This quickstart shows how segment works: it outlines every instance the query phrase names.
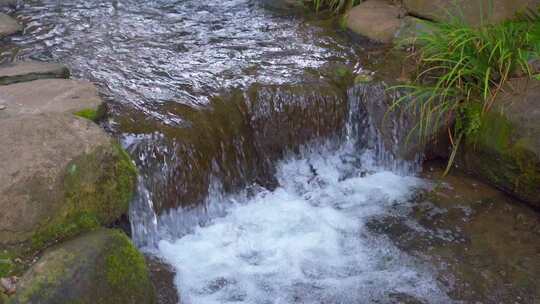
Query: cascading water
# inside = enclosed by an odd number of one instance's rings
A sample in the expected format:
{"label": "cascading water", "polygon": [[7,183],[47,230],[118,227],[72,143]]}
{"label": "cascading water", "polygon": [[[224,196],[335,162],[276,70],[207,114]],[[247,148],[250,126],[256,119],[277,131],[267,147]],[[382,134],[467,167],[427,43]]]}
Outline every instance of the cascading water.
{"label": "cascading water", "polygon": [[428,267],[419,263],[395,247],[390,240],[373,234],[365,227],[369,220],[387,215],[390,207],[407,204],[417,189],[424,186],[424,181],[414,177],[413,165],[388,155],[381,143],[380,134],[370,122],[363,108],[364,96],[359,88],[351,88],[348,95],[349,114],[344,129],[345,136],[323,140],[302,146],[298,153],[290,153],[274,165],[279,187],[271,190],[255,185],[233,194],[224,193],[215,178],[209,185],[208,197],[203,204],[195,208],[180,208],[156,217],[144,191],[133,204],[131,216],[135,241],[173,266],[177,272],[175,281],[183,303],[391,303],[402,294],[434,303],[446,303],[450,302],[436,282]]}
{"label": "cascading water", "polygon": [[[439,186],[424,197],[421,189],[429,183],[414,177],[419,167],[414,154],[423,147],[412,140],[406,149],[401,149],[411,127],[406,115],[388,114],[389,95],[384,86],[376,83],[359,85],[346,91],[345,84],[353,81],[350,71],[363,66],[395,66],[397,73],[401,64],[364,41],[357,45],[339,28],[299,10],[291,9],[289,0],[224,0],[217,2],[197,0],[29,0],[13,14],[24,23],[24,34],[1,39],[0,58],[34,59],[64,63],[71,67],[73,77],[92,80],[106,97],[110,115],[103,125],[122,140],[140,171],[138,192],[130,210],[133,238],[139,247],[175,266],[177,287],[183,303],[453,303],[449,298],[470,303],[536,303],[540,297],[540,237],[540,223],[535,212],[496,193],[488,186],[462,176],[450,177],[451,187]],[[421,173],[439,181],[436,168]]]}

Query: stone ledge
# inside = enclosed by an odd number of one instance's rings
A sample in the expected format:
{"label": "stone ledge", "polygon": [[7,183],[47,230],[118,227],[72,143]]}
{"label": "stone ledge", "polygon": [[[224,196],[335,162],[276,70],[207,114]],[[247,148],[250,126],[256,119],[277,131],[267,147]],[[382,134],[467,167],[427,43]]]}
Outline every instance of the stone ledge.
{"label": "stone ledge", "polygon": [[49,63],[34,61],[26,61],[9,64],[0,67],[0,85],[7,85],[16,83],[25,82],[41,79],[56,78],[69,78],[70,72],[67,66],[61,64]]}

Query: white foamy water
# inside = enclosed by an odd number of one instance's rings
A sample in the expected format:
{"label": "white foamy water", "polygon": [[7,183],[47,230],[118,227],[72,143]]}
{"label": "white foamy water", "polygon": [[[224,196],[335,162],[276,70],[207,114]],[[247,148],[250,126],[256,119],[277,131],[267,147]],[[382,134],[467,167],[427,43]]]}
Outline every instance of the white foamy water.
{"label": "white foamy water", "polygon": [[[182,303],[393,303],[391,297],[396,294],[406,294],[431,303],[449,303],[437,285],[429,270],[401,252],[385,237],[373,234],[365,227],[369,219],[387,214],[387,209],[394,204],[405,204],[417,188],[422,186],[422,181],[414,177],[400,175],[370,166],[368,154],[361,158],[352,157],[347,148],[332,152],[321,148],[319,152],[313,152],[278,163],[278,178],[281,186],[274,191],[259,191],[254,195],[225,202],[228,207],[223,216],[211,220],[203,226],[194,227],[190,233],[178,239],[159,241],[158,253],[177,270],[176,282]],[[217,200],[208,204],[218,204],[221,197],[217,195]]]}

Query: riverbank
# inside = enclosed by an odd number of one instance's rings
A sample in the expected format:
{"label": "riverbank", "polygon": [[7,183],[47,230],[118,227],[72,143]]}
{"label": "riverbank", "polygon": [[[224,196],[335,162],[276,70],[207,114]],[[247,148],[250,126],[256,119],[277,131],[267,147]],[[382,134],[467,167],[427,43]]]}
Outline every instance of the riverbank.
{"label": "riverbank", "polygon": [[[397,115],[408,115],[411,122],[407,127],[408,137],[412,143],[404,150],[417,150],[418,145],[427,143],[435,148],[440,158],[446,152],[450,167],[454,163],[505,192],[535,207],[539,208],[540,186],[540,160],[538,120],[540,116],[537,100],[538,84],[536,62],[539,56],[535,46],[539,38],[535,35],[538,22],[534,18],[540,2],[515,2],[495,1],[490,9],[481,10],[485,4],[481,1],[470,1],[465,4],[468,9],[463,16],[452,3],[437,2],[430,5],[421,5],[416,1],[405,1],[401,4],[383,0],[368,0],[353,8],[345,14],[345,22],[351,31],[378,42],[390,45],[391,50],[381,56],[392,59],[399,70],[384,63],[372,66],[381,76],[377,80],[386,80],[388,90],[399,86],[402,96],[388,102],[384,108],[405,112]],[[407,158],[411,151],[402,151]],[[447,144],[447,152],[440,151]],[[375,18],[384,22],[372,22]],[[432,151],[427,151],[428,158]]]}
{"label": "riverbank", "polygon": [[[135,190],[137,171],[128,155],[97,123],[106,115],[106,106],[94,85],[86,81],[69,79],[69,69],[65,65],[26,60],[20,61],[13,57],[0,66],[0,156],[0,258],[0,303],[26,303],[33,302],[62,303],[72,301],[83,303],[153,303],[157,300],[144,259],[124,233],[117,230],[100,228],[109,227],[127,213],[129,204]],[[5,37],[21,31],[23,26],[7,15],[0,15],[0,36]],[[76,273],[79,279],[71,280]]]}

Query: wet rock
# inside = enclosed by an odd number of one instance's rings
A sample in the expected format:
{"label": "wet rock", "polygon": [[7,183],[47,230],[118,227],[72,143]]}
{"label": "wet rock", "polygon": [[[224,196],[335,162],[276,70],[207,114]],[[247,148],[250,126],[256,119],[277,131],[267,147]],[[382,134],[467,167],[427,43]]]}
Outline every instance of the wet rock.
{"label": "wet rock", "polygon": [[540,99],[540,82],[526,79],[513,79],[504,93],[500,94],[493,109],[482,118],[482,126],[476,135],[468,138],[463,155],[463,163],[465,168],[477,176],[510,194],[537,207],[540,207],[540,126],[538,122],[540,118],[540,109],[537,104]]}
{"label": "wet rock", "polygon": [[478,25],[484,22],[498,22],[513,18],[517,12],[522,12],[528,8],[535,10],[540,5],[540,1],[536,0],[443,0],[403,0],[404,5],[410,14],[416,16],[427,19],[437,21],[447,21],[456,16],[471,25]]}
{"label": "wet rock", "polygon": [[0,86],[0,103],[8,107],[0,114],[0,118],[9,117],[15,117],[23,115],[46,113],[75,113],[82,114],[88,112],[95,112],[94,116],[98,117],[104,115],[103,103],[95,86],[89,82],[85,81],[64,79],[43,79],[29,82],[12,84],[5,86]]}
{"label": "wet rock", "polygon": [[354,32],[378,42],[387,43],[391,43],[394,39],[401,26],[403,14],[400,7],[392,4],[390,1],[382,0],[367,0],[349,11],[346,16],[346,23],[348,28]]}
{"label": "wet rock", "polygon": [[[171,143],[159,135],[131,147],[140,168],[145,168],[141,174],[148,174],[147,179],[152,181],[152,198],[156,212],[161,213],[172,208],[178,208],[180,203],[184,206],[191,206],[204,200],[208,193],[212,178],[216,178],[220,181],[223,192],[233,192],[255,182],[270,189],[277,185],[274,173],[274,162],[282,158],[288,153],[297,152],[300,146],[319,139],[337,137],[341,135],[347,115],[347,100],[345,91],[335,85],[323,82],[289,85],[253,85],[246,91],[239,91],[214,98],[208,107],[196,109],[176,104],[167,110],[184,118],[189,127],[172,129],[168,135],[175,140]],[[172,164],[163,169],[162,162]]]}
{"label": "wet rock", "polygon": [[68,78],[70,74],[69,70],[65,65],[59,64],[49,63],[34,61],[24,61],[1,66],[0,69],[0,85],[6,85],[14,83],[31,81],[33,80],[49,78]]}
{"label": "wet rock", "polygon": [[[442,177],[443,167],[435,165],[435,169],[422,174],[438,185],[423,199],[433,206],[430,210],[414,205],[414,216],[423,228],[416,229],[416,239],[439,239],[443,242],[433,242],[431,247],[416,247],[424,258],[428,259],[438,268],[440,281],[447,285],[453,299],[467,303],[535,303],[540,296],[538,285],[540,281],[540,260],[537,256],[540,252],[540,240],[533,227],[540,224],[537,212],[525,204],[515,200],[487,184],[456,169],[450,175]],[[439,233],[445,230],[451,230],[463,235],[463,241],[457,241]],[[439,217],[431,217],[432,209],[440,209]],[[401,239],[399,235],[394,236]]]}
{"label": "wet rock", "polygon": [[389,89],[385,83],[379,82],[357,84],[354,89],[354,95],[359,99],[362,106],[370,120],[370,124],[376,133],[377,142],[363,143],[389,154],[390,158],[417,161],[418,157],[422,156],[427,159],[445,158],[448,154],[447,138],[445,133],[446,127],[446,123],[441,123],[438,128],[433,128],[429,130],[425,140],[421,139],[419,135],[413,131],[419,122],[420,118],[418,114],[405,106],[395,106],[395,102],[404,96],[405,92],[398,90]]}
{"label": "wet rock", "polygon": [[122,232],[116,230],[100,229],[63,243],[47,250],[34,266],[26,272],[17,285],[17,293],[6,302],[10,304],[35,303],[47,304],[60,303],[108,303],[145,304],[156,303],[156,296],[144,258]]}
{"label": "wet rock", "polygon": [[155,257],[147,256],[146,259],[152,283],[155,287],[157,295],[157,304],[176,304],[180,302],[178,292],[175,286],[175,282],[174,281],[175,275],[174,271],[172,267]]}
{"label": "wet rock", "polygon": [[0,178],[0,245],[29,243],[31,248],[39,249],[55,240],[75,235],[82,231],[104,224],[110,223],[127,211],[129,202],[135,187],[136,170],[127,155],[99,126],[88,120],[61,113],[27,115],[0,119]]}
{"label": "wet rock", "polygon": [[16,33],[22,31],[22,26],[13,18],[5,14],[1,13],[0,14],[0,38],[2,38]]}

